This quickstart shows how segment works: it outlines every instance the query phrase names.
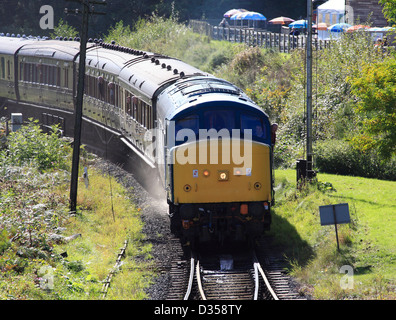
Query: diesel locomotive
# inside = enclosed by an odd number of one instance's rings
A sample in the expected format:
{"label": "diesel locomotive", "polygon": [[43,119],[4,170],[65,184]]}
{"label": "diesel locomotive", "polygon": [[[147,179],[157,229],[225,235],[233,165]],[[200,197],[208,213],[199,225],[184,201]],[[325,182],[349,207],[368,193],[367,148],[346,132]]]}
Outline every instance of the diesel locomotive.
{"label": "diesel locomotive", "polygon": [[[97,41],[87,42],[83,120],[110,132],[135,153],[151,168],[157,171],[166,194],[172,232],[190,242],[217,240],[223,242],[258,237],[271,227],[271,207],[274,202],[271,133],[268,116],[240,89],[232,84],[202,71],[174,58]],[[51,110],[60,114],[73,114],[76,93],[79,56],[79,39],[40,39],[32,37],[6,36],[2,34],[0,38],[0,108],[4,108],[6,101],[12,101],[25,108],[44,108],[43,113]],[[74,126],[70,120],[66,127]]]}

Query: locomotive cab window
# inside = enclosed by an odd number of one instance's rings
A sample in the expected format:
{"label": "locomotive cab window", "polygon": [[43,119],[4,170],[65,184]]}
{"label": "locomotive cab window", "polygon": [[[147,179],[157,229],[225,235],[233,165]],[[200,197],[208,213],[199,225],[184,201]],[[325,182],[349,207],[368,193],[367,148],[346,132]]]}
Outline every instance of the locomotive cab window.
{"label": "locomotive cab window", "polygon": [[257,115],[249,114],[242,113],[240,117],[241,123],[241,132],[243,133],[245,129],[251,129],[252,133],[253,139],[266,139],[267,137],[265,124],[263,123],[263,119]]}
{"label": "locomotive cab window", "polygon": [[[187,135],[191,133],[191,131],[185,131],[180,132],[181,131],[183,129],[187,129],[192,130],[197,138],[199,131],[199,116],[197,115],[190,115],[183,118],[179,119],[175,121],[175,130],[176,144],[180,144],[186,142],[188,138]],[[180,131],[179,137],[178,134]]]}
{"label": "locomotive cab window", "polygon": [[231,130],[235,128],[235,112],[230,110],[211,110],[203,113],[204,125],[204,129],[208,129],[206,130],[213,129],[219,131],[223,129],[228,129],[231,135]]}

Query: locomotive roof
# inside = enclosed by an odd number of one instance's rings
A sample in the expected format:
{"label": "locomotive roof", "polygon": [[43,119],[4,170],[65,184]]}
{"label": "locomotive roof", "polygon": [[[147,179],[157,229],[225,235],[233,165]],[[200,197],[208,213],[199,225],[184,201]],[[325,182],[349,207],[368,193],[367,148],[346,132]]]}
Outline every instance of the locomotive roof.
{"label": "locomotive roof", "polygon": [[232,104],[240,104],[246,106],[246,108],[254,108],[261,112],[264,112],[239,88],[225,80],[213,77],[195,77],[188,79],[181,80],[166,88],[159,96],[158,113],[159,112],[163,118],[172,119],[177,115],[185,111],[189,108],[199,104],[214,103],[220,105],[225,102]]}

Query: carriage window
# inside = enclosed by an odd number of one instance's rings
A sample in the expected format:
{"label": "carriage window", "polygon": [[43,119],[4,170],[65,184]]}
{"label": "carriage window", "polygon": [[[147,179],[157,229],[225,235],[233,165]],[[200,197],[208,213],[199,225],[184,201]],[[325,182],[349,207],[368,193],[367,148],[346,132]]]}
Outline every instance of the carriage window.
{"label": "carriage window", "polygon": [[7,78],[10,79],[11,71],[10,61],[8,59],[7,64]]}
{"label": "carriage window", "polygon": [[5,58],[3,57],[1,57],[1,77],[4,78],[5,78]]}
{"label": "carriage window", "polygon": [[61,68],[59,67],[57,67],[56,70],[56,75],[57,73],[56,78],[56,84],[59,88],[61,84],[60,85],[61,72]]}
{"label": "carriage window", "polygon": [[132,116],[132,110],[133,112],[132,105],[132,97],[131,93],[129,93],[126,89],[125,92],[125,109],[126,113]]}
{"label": "carriage window", "polygon": [[204,112],[204,128],[209,130],[210,129],[215,129],[218,131],[222,129],[228,129],[231,134],[231,130],[235,128],[235,114],[233,111],[227,110],[210,110],[212,111],[208,111]]}
{"label": "carriage window", "polygon": [[31,65],[29,63],[25,63],[24,65],[23,76],[23,80],[28,82],[30,81],[30,77],[31,71],[30,73],[31,68]]}
{"label": "carriage window", "polygon": [[246,129],[250,129],[252,130],[252,134],[254,138],[258,138],[265,139],[266,137],[266,133],[265,126],[263,123],[262,119],[258,116],[247,114],[242,113],[241,116],[241,131],[244,132],[242,131]]}
{"label": "carriage window", "polygon": [[115,84],[113,82],[109,82],[107,86],[108,88],[107,102],[113,105],[115,104]]}
{"label": "carriage window", "polygon": [[64,87],[69,88],[69,71],[66,67],[64,70]]}
{"label": "carriage window", "polygon": [[20,70],[19,79],[23,81],[25,79],[23,78],[24,72],[24,63],[22,62],[20,62]]}

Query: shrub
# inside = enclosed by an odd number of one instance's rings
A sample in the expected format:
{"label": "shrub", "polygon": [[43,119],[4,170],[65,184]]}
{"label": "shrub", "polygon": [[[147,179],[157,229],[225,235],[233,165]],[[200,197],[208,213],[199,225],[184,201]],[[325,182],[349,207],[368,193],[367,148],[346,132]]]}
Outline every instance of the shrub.
{"label": "shrub", "polygon": [[369,152],[364,152],[353,147],[349,142],[341,140],[329,140],[325,141],[322,141],[316,144],[315,153],[316,167],[322,172],[339,174],[344,175],[352,175],[366,177],[392,180],[396,180],[396,159],[394,158],[389,161],[385,161],[381,159],[380,155],[373,151]]}
{"label": "shrub", "polygon": [[20,166],[32,164],[42,171],[49,169],[56,168],[65,169],[67,157],[70,149],[66,142],[58,137],[58,128],[55,126],[51,128],[51,132],[48,134],[43,133],[37,121],[31,121],[19,130],[10,134],[7,141],[8,147],[0,153],[0,161],[4,163],[4,164]]}

